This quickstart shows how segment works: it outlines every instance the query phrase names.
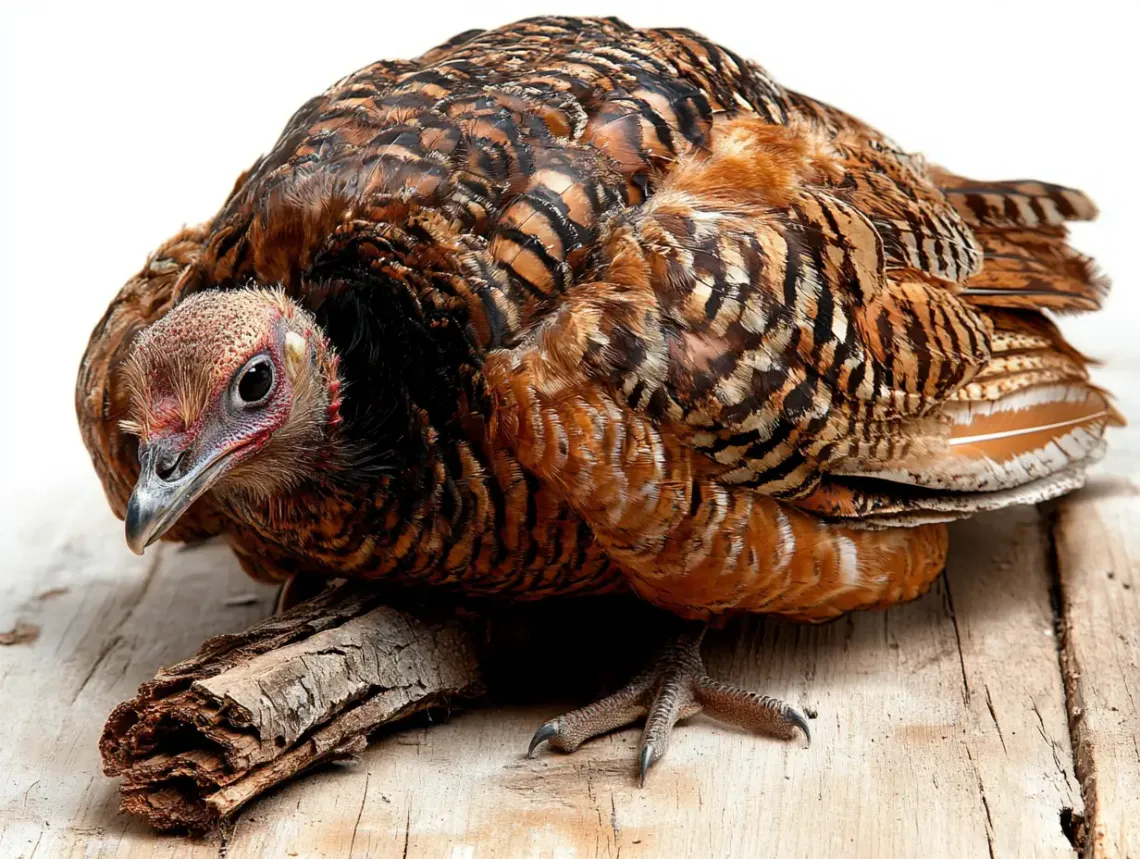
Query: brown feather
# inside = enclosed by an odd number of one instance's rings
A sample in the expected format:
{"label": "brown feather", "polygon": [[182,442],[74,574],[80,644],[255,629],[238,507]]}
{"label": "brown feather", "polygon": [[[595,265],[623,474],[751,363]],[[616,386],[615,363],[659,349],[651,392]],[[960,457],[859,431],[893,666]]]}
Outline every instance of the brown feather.
{"label": "brown feather", "polygon": [[1000,230],[992,228],[980,228],[976,231],[985,253],[985,262],[982,270],[967,281],[962,297],[972,303],[988,307],[1050,309],[1060,311],[1089,311],[1099,309],[1108,292],[1109,282],[1092,260],[1067,244],[1064,228]]}
{"label": "brown feather", "polygon": [[962,177],[935,167],[932,171],[935,182],[966,222],[972,226],[1003,229],[1034,228],[1062,225],[1065,221],[1094,219],[1098,213],[1097,207],[1088,196],[1077,190],[1058,185],[1029,180],[1014,180],[983,182]]}

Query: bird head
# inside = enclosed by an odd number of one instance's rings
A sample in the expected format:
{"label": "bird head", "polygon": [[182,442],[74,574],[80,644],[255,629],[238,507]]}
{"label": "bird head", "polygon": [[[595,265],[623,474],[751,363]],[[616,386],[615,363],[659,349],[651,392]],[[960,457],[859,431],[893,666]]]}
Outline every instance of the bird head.
{"label": "bird head", "polygon": [[340,386],[335,357],[313,318],[280,291],[264,289],[210,290],[192,295],[139,335],[123,368],[130,399],[130,419],[123,422],[123,430],[138,435],[140,472],[126,511],[126,542],[136,554],[163,535],[196,500],[209,491],[267,498],[293,487],[315,472],[329,434],[339,421]]}

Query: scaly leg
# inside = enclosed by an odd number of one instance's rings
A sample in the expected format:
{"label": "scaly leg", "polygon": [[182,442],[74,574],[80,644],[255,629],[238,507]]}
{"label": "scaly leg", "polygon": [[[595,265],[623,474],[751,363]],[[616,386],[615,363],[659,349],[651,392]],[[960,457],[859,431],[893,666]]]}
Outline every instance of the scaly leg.
{"label": "scaly leg", "polygon": [[281,615],[300,603],[309,600],[321,593],[332,583],[333,579],[302,573],[294,573],[279,588],[275,600],[274,615]]}
{"label": "scaly leg", "polygon": [[650,667],[617,692],[592,704],[548,721],[538,729],[530,743],[527,756],[532,758],[539,744],[548,741],[551,747],[567,753],[577,750],[585,741],[644,718],[645,724],[639,750],[639,783],[643,785],[648,771],[666,752],[673,727],[677,722],[702,712],[718,721],[758,733],[792,740],[798,728],[810,744],[810,732],[807,722],[798,712],[781,701],[714,680],[706,674],[700,654],[700,647],[707,627],[704,623],[692,625],[667,646]]}

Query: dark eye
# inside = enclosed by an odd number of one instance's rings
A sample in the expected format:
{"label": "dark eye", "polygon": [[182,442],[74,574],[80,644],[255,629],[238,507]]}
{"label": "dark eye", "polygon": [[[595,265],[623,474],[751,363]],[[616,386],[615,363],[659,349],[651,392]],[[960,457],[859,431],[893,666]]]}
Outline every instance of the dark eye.
{"label": "dark eye", "polygon": [[274,378],[272,364],[266,359],[262,359],[251,364],[243,373],[238,381],[237,392],[239,403],[245,406],[257,405],[264,401],[272,389]]}

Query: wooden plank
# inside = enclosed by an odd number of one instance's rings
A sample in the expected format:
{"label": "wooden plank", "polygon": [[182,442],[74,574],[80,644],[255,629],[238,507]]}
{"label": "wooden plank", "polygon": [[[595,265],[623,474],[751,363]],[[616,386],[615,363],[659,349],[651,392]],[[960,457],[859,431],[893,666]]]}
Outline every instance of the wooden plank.
{"label": "wooden plank", "polygon": [[1077,763],[1086,809],[1090,858],[1121,859],[1140,855],[1140,611],[1140,490],[1135,481],[1119,477],[1103,480],[1058,505],[1054,533],[1065,630],[1064,661]]}
{"label": "wooden plank", "polygon": [[951,529],[952,551],[948,572],[948,591],[962,665],[964,702],[971,722],[963,741],[967,756],[975,771],[985,814],[991,856],[1072,855],[1073,847],[1061,823],[1067,812],[1081,814],[1082,802],[1074,770],[1064,697],[1050,588],[1052,581],[1047,524],[1035,509],[1021,507],[959,523]]}
{"label": "wooden plank", "polygon": [[[1110,431],[1108,457],[1094,471],[1087,488],[1050,505],[1060,621],[1064,631],[1062,654],[1077,772],[1086,806],[1087,856],[1114,859],[1140,856],[1140,589],[1140,405],[1135,372],[1140,353],[1133,342],[1115,340],[1109,362],[1095,369],[1094,380],[1115,394],[1117,406],[1130,422],[1128,426]],[[1080,336],[1074,343],[1093,354],[1104,356],[1103,316],[1073,320]],[[1122,294],[1127,285],[1119,284],[1116,294]]]}
{"label": "wooden plank", "polygon": [[809,749],[727,731],[699,719],[681,730],[644,791],[634,787],[632,768],[638,733],[631,729],[595,742],[573,756],[546,754],[529,762],[521,756],[528,735],[559,706],[506,708],[462,714],[448,724],[397,734],[379,742],[356,768],[319,773],[260,802],[241,817],[228,839],[228,857],[272,855],[453,857],[546,856],[802,855],[827,851],[866,856],[1074,855],[1059,823],[1061,807],[1081,804],[1071,769],[1063,694],[1052,626],[1044,535],[1036,512],[1025,509],[958,527],[949,579],[920,601],[886,613],[860,614],[820,628],[753,620],[711,642],[709,665],[716,675],[816,709],[815,744]]}

